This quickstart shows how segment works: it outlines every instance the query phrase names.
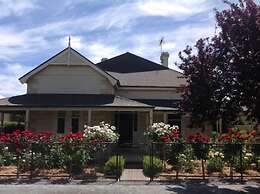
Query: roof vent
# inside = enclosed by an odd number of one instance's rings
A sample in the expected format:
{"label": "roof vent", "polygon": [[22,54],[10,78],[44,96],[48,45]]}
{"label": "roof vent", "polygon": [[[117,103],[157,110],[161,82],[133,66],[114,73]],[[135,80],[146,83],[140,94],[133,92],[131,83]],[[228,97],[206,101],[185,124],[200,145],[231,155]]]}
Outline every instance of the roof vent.
{"label": "roof vent", "polygon": [[167,52],[162,52],[160,57],[161,63],[163,66],[168,67],[168,65],[169,53]]}
{"label": "roof vent", "polygon": [[108,60],[108,58],[103,58],[102,57],[101,62]]}

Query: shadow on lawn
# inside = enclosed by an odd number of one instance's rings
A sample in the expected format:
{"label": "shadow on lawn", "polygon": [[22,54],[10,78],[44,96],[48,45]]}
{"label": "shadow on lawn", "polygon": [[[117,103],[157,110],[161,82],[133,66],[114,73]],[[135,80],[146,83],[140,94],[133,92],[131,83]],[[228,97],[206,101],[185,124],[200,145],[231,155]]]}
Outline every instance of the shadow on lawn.
{"label": "shadow on lawn", "polygon": [[220,181],[222,182],[214,181],[204,181],[191,180],[187,181],[179,181],[175,183],[170,184],[166,186],[166,190],[171,191],[178,194],[214,194],[238,194],[242,193],[259,194],[260,192],[260,185],[255,182],[251,183],[247,182],[229,181]]}

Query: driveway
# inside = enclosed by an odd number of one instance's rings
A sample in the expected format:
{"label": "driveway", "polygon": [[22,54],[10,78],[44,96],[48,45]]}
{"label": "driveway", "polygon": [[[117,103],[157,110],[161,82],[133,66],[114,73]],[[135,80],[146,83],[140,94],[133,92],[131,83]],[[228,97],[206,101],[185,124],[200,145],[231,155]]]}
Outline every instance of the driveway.
{"label": "driveway", "polygon": [[52,193],[59,194],[104,194],[145,194],[173,194],[177,193],[184,194],[201,194],[205,193],[209,194],[213,193],[230,194],[249,193],[256,194],[260,194],[260,184],[255,182],[248,182],[243,184],[226,182],[214,182],[206,183],[194,181],[186,181],[181,183],[165,184],[153,183],[148,185],[145,183],[135,182],[123,182],[110,184],[108,183],[104,183],[96,184],[92,183],[83,185],[71,184],[62,185],[36,184],[0,185],[0,193],[3,194],[48,194]]}

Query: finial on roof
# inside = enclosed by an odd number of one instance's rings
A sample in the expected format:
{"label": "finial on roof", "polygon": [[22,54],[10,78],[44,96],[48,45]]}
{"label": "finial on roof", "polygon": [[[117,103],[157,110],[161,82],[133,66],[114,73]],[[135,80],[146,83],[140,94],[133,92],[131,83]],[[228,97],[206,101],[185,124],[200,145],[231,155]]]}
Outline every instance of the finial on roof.
{"label": "finial on roof", "polygon": [[71,47],[71,37],[69,35],[68,43],[68,47]]}

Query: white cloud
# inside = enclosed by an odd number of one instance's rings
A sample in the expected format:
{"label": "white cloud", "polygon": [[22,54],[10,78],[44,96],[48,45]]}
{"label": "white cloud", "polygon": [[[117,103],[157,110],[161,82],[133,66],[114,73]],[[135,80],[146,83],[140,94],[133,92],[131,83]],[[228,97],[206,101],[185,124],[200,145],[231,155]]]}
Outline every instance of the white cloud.
{"label": "white cloud", "polygon": [[[78,50],[94,62],[99,62],[102,57],[110,58],[127,51],[129,51],[159,63],[160,52],[159,41],[160,37],[165,36],[166,42],[163,47],[165,51],[170,51],[170,66],[175,69],[174,62],[178,61],[178,52],[184,49],[187,44],[194,45],[196,40],[199,38],[211,35],[214,30],[214,24],[208,21],[214,21],[214,18],[202,18],[194,24],[189,24],[186,19],[196,14],[212,10],[212,1],[200,0],[165,0],[161,1],[153,0],[142,0],[138,1],[129,1],[116,5],[100,9],[93,13],[81,16],[73,16],[69,18],[64,17],[60,19],[43,22],[26,29],[19,29],[19,26],[6,26],[0,25],[0,59],[9,60],[9,66],[0,62],[1,68],[0,83],[6,83],[0,85],[0,95],[7,96],[25,92],[25,87],[19,83],[18,78],[29,69],[26,68],[18,63],[13,63],[13,61],[17,62],[17,57],[26,58],[27,54],[40,53],[51,48],[55,48],[66,47],[68,43],[68,35],[71,35],[71,43],[72,47]],[[183,21],[183,26],[164,28],[160,31],[160,26],[154,31],[149,29],[144,33],[133,30],[134,23],[138,25],[139,20],[151,16],[171,17],[174,26],[174,20]],[[31,0],[20,1],[10,0],[0,0],[0,11],[4,10],[4,13],[0,12],[0,18],[13,15],[21,15],[37,7],[35,1]],[[21,4],[16,8],[9,8],[5,2]],[[98,34],[93,34],[93,30],[106,34],[100,38]],[[76,1],[81,4],[83,0]]]}
{"label": "white cloud", "polygon": [[106,45],[98,42],[93,42],[95,43],[88,43],[85,50],[86,54],[92,61],[96,63],[100,62],[102,58],[110,58],[115,56],[122,53],[121,52],[117,47],[115,47]]}
{"label": "white cloud", "polygon": [[40,50],[42,50],[46,47],[47,43],[44,37],[39,34],[33,34],[29,32],[24,31],[20,31],[17,29],[13,27],[2,27],[4,26],[0,27],[0,59],[10,60],[13,58],[23,54],[28,53],[36,52]]}
{"label": "white cloud", "polygon": [[[70,36],[71,41],[70,39],[71,48],[72,46],[75,49],[82,49],[84,46],[83,39],[85,38],[81,36]],[[69,43],[69,36],[66,36],[60,39],[60,44],[61,42],[62,47],[67,47]]]}
{"label": "white cloud", "polygon": [[28,71],[28,68],[20,64],[5,64],[2,68],[0,76],[0,96],[6,96],[6,97],[18,94],[22,94],[25,93],[26,89],[26,86],[21,84],[18,79],[21,75]]}
{"label": "white cloud", "polygon": [[20,16],[31,10],[38,8],[39,8],[38,5],[36,5],[34,0],[0,0],[0,18],[11,16]]}
{"label": "white cloud", "polygon": [[139,2],[138,5],[139,9],[144,12],[144,14],[155,16],[170,16],[175,18],[176,19],[182,19],[182,20],[189,16],[208,10],[211,8],[208,2],[210,1],[202,0],[181,0],[183,1],[177,0],[163,0],[161,1],[149,0],[145,2]]}
{"label": "white cloud", "polygon": [[[132,31],[132,26],[137,23],[139,18],[150,16],[168,16],[180,20],[180,19],[184,20],[185,18],[197,13],[212,9],[212,5],[209,7],[209,1],[203,0],[166,0],[162,1],[152,0],[142,0],[138,1],[128,2],[121,4],[115,5],[101,9],[93,13],[82,16],[74,17],[66,19],[66,18],[55,21],[51,21],[47,23],[42,23],[37,26],[23,30],[21,30],[16,26],[0,26],[0,59],[6,59],[6,60],[29,53],[42,51],[48,48],[49,38],[55,36],[55,40],[51,39],[51,45],[53,45],[60,41],[68,42],[60,39],[65,36],[82,33],[90,33],[94,30],[101,29],[109,33],[117,34],[118,31],[127,32]],[[37,6],[34,0],[16,1],[0,0],[0,1],[5,2],[2,6],[17,3],[20,10],[25,10]],[[82,49],[85,45],[81,44],[82,40],[82,36],[74,36],[71,44],[77,49]],[[167,43],[165,47],[170,47],[174,46],[174,43]],[[73,5],[72,1],[68,0],[65,4]],[[85,2],[83,0],[79,0],[73,4]],[[143,50],[140,45],[139,51]],[[19,5],[22,1],[24,5]],[[113,38],[118,39],[115,35]],[[125,36],[120,38],[125,39]]]}
{"label": "white cloud", "polygon": [[171,30],[153,33],[154,32],[135,35],[129,38],[130,43],[131,41],[132,48],[130,48],[130,51],[154,61],[160,64],[160,51],[159,40],[162,36],[165,37],[165,43],[162,50],[170,52],[169,65],[171,68],[178,69],[174,64],[179,61],[178,53],[187,47],[186,45],[194,46],[196,42],[199,38],[205,38],[214,34],[214,25],[209,23],[202,24],[198,24],[187,24],[175,29]]}

